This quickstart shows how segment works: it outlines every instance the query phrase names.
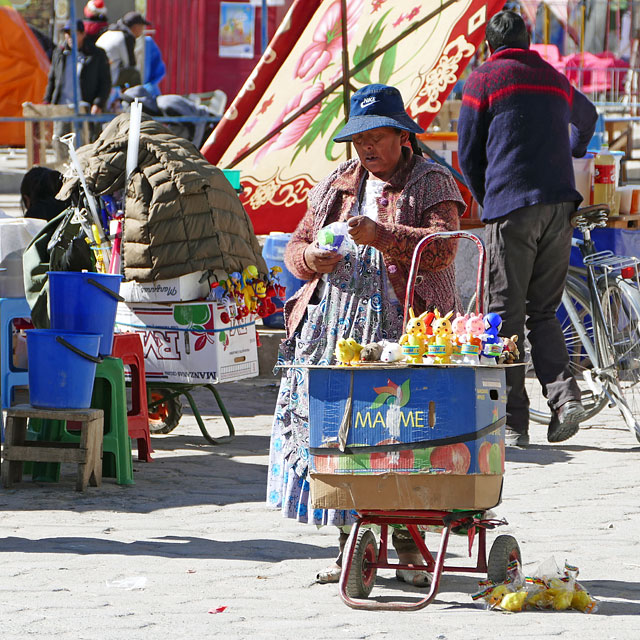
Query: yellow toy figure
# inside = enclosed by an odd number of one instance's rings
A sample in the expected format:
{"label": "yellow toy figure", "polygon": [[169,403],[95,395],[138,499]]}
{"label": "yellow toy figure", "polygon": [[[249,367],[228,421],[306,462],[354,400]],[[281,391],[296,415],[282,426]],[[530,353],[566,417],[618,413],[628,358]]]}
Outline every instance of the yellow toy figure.
{"label": "yellow toy figure", "polygon": [[358,343],[352,338],[348,338],[346,341],[348,346],[353,350],[354,355],[351,361],[351,365],[358,365],[360,362],[360,354],[364,346]]}
{"label": "yellow toy figure", "polygon": [[422,359],[426,349],[427,339],[427,328],[426,319],[429,314],[427,311],[416,317],[411,307],[409,311],[410,318],[407,323],[404,334],[401,337],[399,343],[401,345],[403,353],[409,362],[416,364],[422,363]]}
{"label": "yellow toy figure", "polygon": [[428,354],[435,364],[450,364],[453,350],[452,340],[453,336],[450,318],[453,314],[452,310],[443,317],[441,317],[439,312],[436,308],[435,313],[436,315],[432,325],[434,337],[433,341],[428,348]]}
{"label": "yellow toy figure", "polygon": [[527,592],[524,590],[505,594],[499,605],[504,610],[514,612],[522,611],[527,597]]}
{"label": "yellow toy figure", "polygon": [[355,356],[354,350],[349,344],[347,340],[341,337],[336,344],[335,355],[339,366],[346,366],[350,365],[353,360]]}

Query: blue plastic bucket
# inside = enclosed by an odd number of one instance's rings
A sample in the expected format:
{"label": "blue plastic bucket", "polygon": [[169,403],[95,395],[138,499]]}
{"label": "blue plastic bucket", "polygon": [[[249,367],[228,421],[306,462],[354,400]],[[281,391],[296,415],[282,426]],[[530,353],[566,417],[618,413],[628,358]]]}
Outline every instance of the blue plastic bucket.
{"label": "blue plastic bucket", "polygon": [[[278,277],[281,285],[286,288],[286,299],[292,297],[306,282],[297,278],[285,267],[284,258],[285,249],[292,234],[284,233],[271,233],[266,239],[263,249],[262,255],[266,262],[269,269],[275,266],[279,266],[282,270]],[[275,328],[284,328],[283,310],[278,310],[273,314],[263,319],[263,324],[268,327]],[[273,298],[275,305],[281,309],[283,305],[279,298]]]}
{"label": "blue plastic bucket", "polygon": [[102,357],[111,355],[113,342],[113,334],[118,301],[123,301],[118,293],[122,276],[89,272],[48,272],[49,280],[49,299],[51,328],[58,330],[102,334],[99,353]]}
{"label": "blue plastic bucket", "polygon": [[27,331],[29,394],[31,406],[40,408],[63,409],[84,409],[90,407],[101,334],[70,332],[51,329],[33,329]]}

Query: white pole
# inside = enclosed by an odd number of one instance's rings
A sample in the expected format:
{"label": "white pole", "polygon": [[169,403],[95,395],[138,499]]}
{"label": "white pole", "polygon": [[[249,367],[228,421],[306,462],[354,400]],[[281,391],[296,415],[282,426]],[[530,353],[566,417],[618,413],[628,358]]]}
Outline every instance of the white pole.
{"label": "white pole", "polygon": [[138,157],[141,119],[142,111],[142,104],[137,98],[130,107],[130,119],[126,166],[126,179],[125,184],[127,184],[133,172],[138,164]]}

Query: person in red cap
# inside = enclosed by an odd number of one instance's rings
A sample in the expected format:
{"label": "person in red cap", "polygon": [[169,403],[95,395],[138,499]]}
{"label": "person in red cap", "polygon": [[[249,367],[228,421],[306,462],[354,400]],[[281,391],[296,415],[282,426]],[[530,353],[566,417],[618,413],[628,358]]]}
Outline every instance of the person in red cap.
{"label": "person in red cap", "polygon": [[84,17],[85,37],[94,42],[107,30],[108,26],[107,10],[105,6],[104,0],[89,0],[84,8]]}

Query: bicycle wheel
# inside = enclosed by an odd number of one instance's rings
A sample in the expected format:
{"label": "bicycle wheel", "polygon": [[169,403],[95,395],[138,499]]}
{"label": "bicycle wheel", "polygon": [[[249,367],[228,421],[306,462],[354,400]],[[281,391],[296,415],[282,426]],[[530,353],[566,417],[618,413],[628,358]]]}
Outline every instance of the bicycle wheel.
{"label": "bicycle wheel", "polygon": [[[588,289],[582,282],[569,276],[566,285],[562,303],[557,313],[563,333],[569,357],[569,367],[581,390],[581,400],[586,412],[585,420],[597,414],[607,402],[607,395],[604,389],[598,387],[591,382],[593,378],[589,373],[593,366],[593,361],[598,359],[598,347],[594,338],[593,324],[590,310]],[[543,395],[529,356],[527,363],[525,385],[530,402],[530,418],[537,423],[548,424],[551,418],[551,412]],[[574,324],[572,316],[577,319],[578,325]],[[526,342],[525,353],[530,349]]]}
{"label": "bicycle wheel", "polygon": [[600,377],[604,380],[610,403],[618,408],[627,426],[640,442],[640,375],[640,295],[634,287],[629,290],[620,283],[608,283],[604,277],[599,284],[600,296],[605,327],[597,331],[597,339],[603,371]]}

